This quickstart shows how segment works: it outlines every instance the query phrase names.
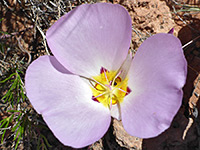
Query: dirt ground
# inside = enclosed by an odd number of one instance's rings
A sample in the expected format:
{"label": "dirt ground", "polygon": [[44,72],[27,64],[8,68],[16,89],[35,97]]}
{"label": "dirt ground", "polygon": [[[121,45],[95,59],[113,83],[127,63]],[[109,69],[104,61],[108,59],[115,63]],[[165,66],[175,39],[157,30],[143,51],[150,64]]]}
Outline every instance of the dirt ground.
{"label": "dirt ground", "polygon": [[[199,96],[200,98],[200,9],[193,9],[196,8],[200,8],[200,0],[141,0],[113,0],[108,2],[122,5],[127,9],[132,19],[133,32],[131,48],[136,50],[143,41],[148,37],[154,34],[163,32],[167,33],[174,27],[174,35],[180,39],[184,48],[183,48],[188,64],[188,72],[187,81],[184,89],[184,96],[181,108],[178,112],[173,121],[170,128],[157,137],[149,139],[140,139],[129,135],[125,132],[121,123],[116,120],[111,121],[113,123],[104,137],[92,145],[82,149],[101,150],[113,150],[117,149],[121,150],[125,149],[136,150],[200,150],[200,116],[198,116],[198,111],[200,111]],[[1,74],[0,80],[5,79],[11,71],[7,68],[15,68],[16,63],[23,73],[20,74],[23,80],[25,70],[31,62],[40,56],[48,53],[48,48],[46,44],[44,35],[46,31],[58,18],[71,9],[87,1],[81,0],[67,1],[56,1],[48,2],[44,0],[30,2],[14,0],[2,0],[0,3],[0,19],[3,18],[0,23],[0,42],[1,46],[0,59],[0,76]],[[61,144],[53,135],[50,130],[46,129],[42,131],[51,146],[46,149],[58,150],[72,149]],[[27,137],[28,133],[26,133],[20,143],[18,149],[37,149],[37,140],[29,142]],[[4,143],[0,145],[0,149],[12,149],[17,142],[13,142],[13,135],[8,131],[6,131]],[[4,119],[9,114],[4,110],[8,110],[1,99],[0,120]],[[26,106],[29,108],[32,115],[37,116],[42,124],[45,124],[40,116],[36,114],[27,99]],[[8,90],[8,86],[1,86],[0,89],[1,98],[5,95]],[[95,2],[91,0],[86,2]],[[184,45],[190,42],[188,45]],[[38,134],[36,134],[35,140]],[[40,147],[39,149],[45,148]]]}

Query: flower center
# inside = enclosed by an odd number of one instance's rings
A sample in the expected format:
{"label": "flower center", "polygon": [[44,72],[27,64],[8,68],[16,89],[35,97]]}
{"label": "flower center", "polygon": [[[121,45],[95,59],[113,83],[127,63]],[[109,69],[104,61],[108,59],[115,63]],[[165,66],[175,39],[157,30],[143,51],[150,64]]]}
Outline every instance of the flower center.
{"label": "flower center", "polygon": [[119,73],[116,71],[109,71],[104,68],[101,68],[100,73],[100,75],[92,77],[92,79],[94,80],[90,81],[91,85],[91,89],[93,94],[92,98],[93,100],[101,103],[106,107],[110,107],[115,104],[120,103],[122,102],[125,96],[131,92],[130,88],[126,85],[128,85],[128,80],[127,76],[123,81],[122,78],[120,76],[120,71]]}

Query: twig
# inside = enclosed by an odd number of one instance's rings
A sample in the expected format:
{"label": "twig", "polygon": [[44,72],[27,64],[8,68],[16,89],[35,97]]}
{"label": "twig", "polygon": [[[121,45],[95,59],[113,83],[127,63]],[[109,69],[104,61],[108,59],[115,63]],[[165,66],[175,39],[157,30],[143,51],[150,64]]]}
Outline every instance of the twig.
{"label": "twig", "polygon": [[70,10],[74,9],[72,7],[71,1],[68,1]]}
{"label": "twig", "polygon": [[53,9],[48,5],[45,3],[43,3],[44,6],[52,12],[55,12],[54,9]]}
{"label": "twig", "polygon": [[142,35],[143,36],[141,32],[139,34],[138,32],[132,25],[132,30],[135,32],[142,42],[145,40],[139,35]]}
{"label": "twig", "polygon": [[58,7],[57,6],[54,2],[50,1],[48,2],[51,3],[54,7]]}
{"label": "twig", "polygon": [[60,4],[60,0],[58,0],[57,4],[58,10],[58,20],[61,16],[61,9],[60,6],[61,8]]}
{"label": "twig", "polygon": [[0,132],[2,130],[7,130],[11,129],[11,126],[10,126],[6,128],[0,128]]}
{"label": "twig", "polygon": [[198,36],[194,39],[190,41],[184,45],[182,46],[182,50],[183,49],[192,43],[196,41],[196,40],[200,38],[200,35]]}
{"label": "twig", "polygon": [[9,6],[8,5],[6,1],[4,0],[3,1],[4,5],[10,10],[13,11],[14,9]]}
{"label": "twig", "polygon": [[192,27],[185,21],[179,16],[174,6],[172,6],[172,7],[174,11],[174,12],[179,19],[192,30],[197,32],[200,33],[197,31]]}
{"label": "twig", "polygon": [[37,25],[38,26],[36,26],[39,31],[41,34],[43,38],[43,44],[44,44],[47,55],[51,55],[50,54],[47,47],[46,41],[46,37],[44,33],[41,28]]}
{"label": "twig", "polygon": [[20,42],[20,36],[18,39],[17,37],[18,45],[20,49],[21,50],[26,53],[28,54],[28,63],[27,61],[28,65],[31,61],[31,57],[32,58],[29,52],[25,49],[23,47]]}
{"label": "twig", "polygon": [[[6,71],[9,71],[9,69],[6,68],[4,65],[2,65],[3,63],[5,63],[5,62],[3,62],[2,60],[0,60],[0,66],[5,69]],[[2,64],[1,64],[2,63]]]}
{"label": "twig", "polygon": [[182,139],[185,140],[186,135],[188,131],[192,125],[193,123],[193,119],[191,118],[189,118],[189,121],[187,126],[186,127],[186,128],[183,133]]}

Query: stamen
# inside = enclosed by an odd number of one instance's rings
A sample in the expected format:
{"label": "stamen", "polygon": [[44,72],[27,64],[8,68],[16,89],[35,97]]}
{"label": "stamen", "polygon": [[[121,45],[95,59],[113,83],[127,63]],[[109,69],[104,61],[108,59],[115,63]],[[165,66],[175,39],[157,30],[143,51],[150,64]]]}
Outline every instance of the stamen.
{"label": "stamen", "polygon": [[90,83],[95,90],[95,85],[93,84],[91,80],[89,80]]}
{"label": "stamen", "polygon": [[100,85],[105,89],[106,89],[106,86],[103,84],[99,82],[93,78],[93,81]]}
{"label": "stamen", "polygon": [[[103,84],[99,82],[93,78],[83,77],[85,76],[79,76],[82,78],[87,79],[91,84],[91,82],[95,82],[95,83],[100,85],[104,88],[105,88],[107,87]],[[92,85],[93,85],[93,84],[92,83]]]}
{"label": "stamen", "polygon": [[91,89],[93,94],[92,99],[93,100],[102,103],[104,106],[110,108],[108,109],[112,109],[112,105],[113,105],[117,104],[119,108],[119,102],[120,104],[123,100],[125,96],[129,94],[131,90],[128,88],[127,83],[128,79],[126,76],[124,80],[121,76],[123,74],[123,70],[113,71],[108,71],[104,68],[102,67],[98,76],[90,77],[92,78],[83,77],[81,78],[87,79],[91,85]]}
{"label": "stamen", "polygon": [[128,94],[128,92],[121,89],[122,88],[116,88],[119,90],[127,94]]}
{"label": "stamen", "polygon": [[107,82],[109,83],[109,81],[107,77],[105,69],[103,69],[104,74]]}
{"label": "stamen", "polygon": [[104,92],[104,93],[97,95],[99,96],[93,97],[91,98],[97,99],[97,98],[102,96],[106,94],[108,92]]}
{"label": "stamen", "polygon": [[118,73],[113,80],[112,85],[113,87],[115,82],[115,81],[117,78],[117,76],[118,78],[121,73],[121,71],[119,72]]}
{"label": "stamen", "polygon": [[100,72],[101,75],[104,71],[107,72],[109,71],[103,67],[101,67]]}
{"label": "stamen", "polygon": [[[103,86],[103,90],[101,90],[96,87],[98,84],[97,82],[95,86],[91,81],[89,81],[92,86],[92,88],[98,91],[105,91],[106,90]],[[100,84],[100,86],[101,86],[101,85]]]}

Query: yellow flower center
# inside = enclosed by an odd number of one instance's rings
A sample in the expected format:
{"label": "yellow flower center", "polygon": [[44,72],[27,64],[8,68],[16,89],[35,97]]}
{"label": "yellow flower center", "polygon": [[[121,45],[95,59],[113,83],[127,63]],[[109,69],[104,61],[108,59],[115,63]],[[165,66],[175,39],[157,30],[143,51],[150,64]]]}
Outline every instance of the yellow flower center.
{"label": "yellow flower center", "polygon": [[91,88],[93,95],[92,99],[101,103],[106,107],[112,107],[110,106],[118,103],[121,103],[126,95],[131,92],[127,85],[128,84],[128,80],[127,76],[123,81],[120,77],[120,71],[119,73],[116,71],[107,71],[106,69],[102,68],[100,74],[100,75],[92,77],[93,81],[94,82],[90,82],[92,86],[91,87]]}

